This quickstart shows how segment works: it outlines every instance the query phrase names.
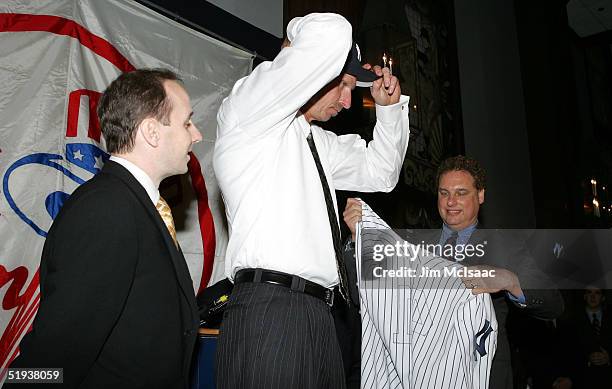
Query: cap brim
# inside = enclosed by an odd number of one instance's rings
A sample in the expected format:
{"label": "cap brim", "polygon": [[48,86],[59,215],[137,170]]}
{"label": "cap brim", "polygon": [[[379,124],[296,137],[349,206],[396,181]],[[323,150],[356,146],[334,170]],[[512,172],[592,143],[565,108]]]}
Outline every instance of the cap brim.
{"label": "cap brim", "polygon": [[367,70],[362,67],[361,60],[361,56],[358,45],[353,41],[353,45],[350,50],[348,54],[346,62],[344,67],[343,72],[351,75],[355,77],[357,82],[356,85],[358,87],[371,87],[373,82],[379,78],[375,73],[370,70]]}
{"label": "cap brim", "polygon": [[350,66],[346,68],[346,73],[350,74],[356,77],[357,81],[356,87],[371,87],[374,81],[382,76],[377,76],[374,72],[365,69],[360,66]]}

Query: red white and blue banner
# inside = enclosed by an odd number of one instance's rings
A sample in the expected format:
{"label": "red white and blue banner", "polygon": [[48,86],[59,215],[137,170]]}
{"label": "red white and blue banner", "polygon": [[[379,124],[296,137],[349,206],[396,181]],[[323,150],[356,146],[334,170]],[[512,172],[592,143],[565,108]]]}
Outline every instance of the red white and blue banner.
{"label": "red white and blue banner", "polygon": [[[178,238],[189,266],[196,292],[223,276],[223,260],[227,238],[224,213],[212,166],[212,155],[216,130],[216,113],[221,102],[237,79],[249,73],[253,63],[250,55],[181,25],[129,0],[62,0],[16,1],[4,0],[0,6],[0,169],[0,301],[0,368],[7,366],[17,354],[19,341],[31,325],[39,304],[38,273],[43,243],[54,217],[73,190],[95,175],[108,158],[95,113],[99,97],[108,84],[123,72],[142,67],[165,67],[176,71],[183,79],[194,109],[194,121],[203,134],[204,140],[195,146],[186,176],[166,182],[162,192],[172,205],[179,229]],[[73,234],[87,234],[92,240],[105,238],[96,233],[96,220],[91,220],[91,228]]]}

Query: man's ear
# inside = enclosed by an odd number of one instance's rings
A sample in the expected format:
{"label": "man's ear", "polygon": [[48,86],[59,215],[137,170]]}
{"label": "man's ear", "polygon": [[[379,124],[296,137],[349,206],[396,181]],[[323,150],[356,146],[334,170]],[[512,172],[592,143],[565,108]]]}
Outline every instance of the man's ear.
{"label": "man's ear", "polygon": [[478,193],[479,204],[483,205],[485,198],[485,189],[481,189]]}
{"label": "man's ear", "polygon": [[139,124],[138,130],[147,144],[148,144],[152,147],[158,147],[160,140],[160,133],[159,122],[154,118],[146,118]]}

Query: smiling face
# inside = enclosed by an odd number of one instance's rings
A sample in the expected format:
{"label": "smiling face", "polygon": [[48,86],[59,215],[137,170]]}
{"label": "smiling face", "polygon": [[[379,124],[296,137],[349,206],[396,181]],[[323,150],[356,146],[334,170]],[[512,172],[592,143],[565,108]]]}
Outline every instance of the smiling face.
{"label": "smiling face", "polygon": [[484,189],[478,191],[474,184],[474,179],[471,174],[462,170],[457,171],[448,171],[441,175],[438,184],[438,207],[439,213],[444,222],[452,229],[456,231],[460,231],[476,223],[478,216],[480,204],[484,203]]}
{"label": "smiling face", "polygon": [[177,174],[183,174],[187,172],[187,164],[189,160],[189,153],[192,149],[192,145],[202,140],[202,135],[191,120],[193,114],[189,97],[183,87],[177,81],[165,81],[164,86],[168,99],[171,103],[172,109],[167,123],[160,123],[160,144],[162,153],[164,176],[166,177]]}
{"label": "smiling face", "polygon": [[351,106],[351,92],[356,86],[356,78],[348,74],[343,74],[342,76],[335,79],[327,85],[308,102],[305,107],[304,117],[310,123],[313,121],[325,122],[334,117],[343,109],[349,109]]}

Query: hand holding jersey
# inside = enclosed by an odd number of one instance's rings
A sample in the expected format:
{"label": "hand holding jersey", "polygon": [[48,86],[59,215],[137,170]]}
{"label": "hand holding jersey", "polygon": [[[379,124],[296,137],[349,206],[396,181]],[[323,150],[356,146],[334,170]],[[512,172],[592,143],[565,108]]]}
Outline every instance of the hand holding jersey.
{"label": "hand holding jersey", "polygon": [[467,288],[471,289],[473,294],[490,293],[495,293],[501,291],[506,291],[510,293],[515,297],[523,294],[518,277],[515,273],[509,270],[497,267],[486,265],[477,265],[468,267],[469,270],[475,270],[469,274],[485,274],[490,273],[491,270],[495,271],[495,277],[479,277],[471,276],[462,278],[464,284]]}
{"label": "hand holding jersey", "polygon": [[[497,344],[497,323],[491,299],[488,294],[474,295],[464,287],[460,278],[408,279],[408,287],[396,278],[371,277],[364,253],[370,252],[373,244],[380,244],[381,234],[373,233],[372,230],[386,230],[383,235],[404,242],[363,202],[362,219],[356,230],[357,271],[362,321],[362,359],[361,364],[362,388],[488,388],[490,368]],[[434,270],[461,266],[457,264],[425,253],[410,263],[411,267],[426,267]],[[351,202],[345,213],[345,220],[354,216],[355,203]],[[391,258],[386,263],[396,262],[397,258]]]}
{"label": "hand holding jersey", "polygon": [[[509,270],[497,267],[486,265],[474,265],[467,268],[474,271],[467,272],[470,276],[461,278],[466,288],[471,289],[473,294],[489,293],[493,293],[501,291],[507,291],[514,296],[520,296],[522,293],[520,282],[516,274]],[[362,220],[362,209],[360,200],[355,198],[349,198],[343,214],[344,220],[351,232],[352,240],[355,241],[356,235],[356,224]],[[488,274],[492,269],[495,273],[496,277],[477,277],[473,274]]]}

